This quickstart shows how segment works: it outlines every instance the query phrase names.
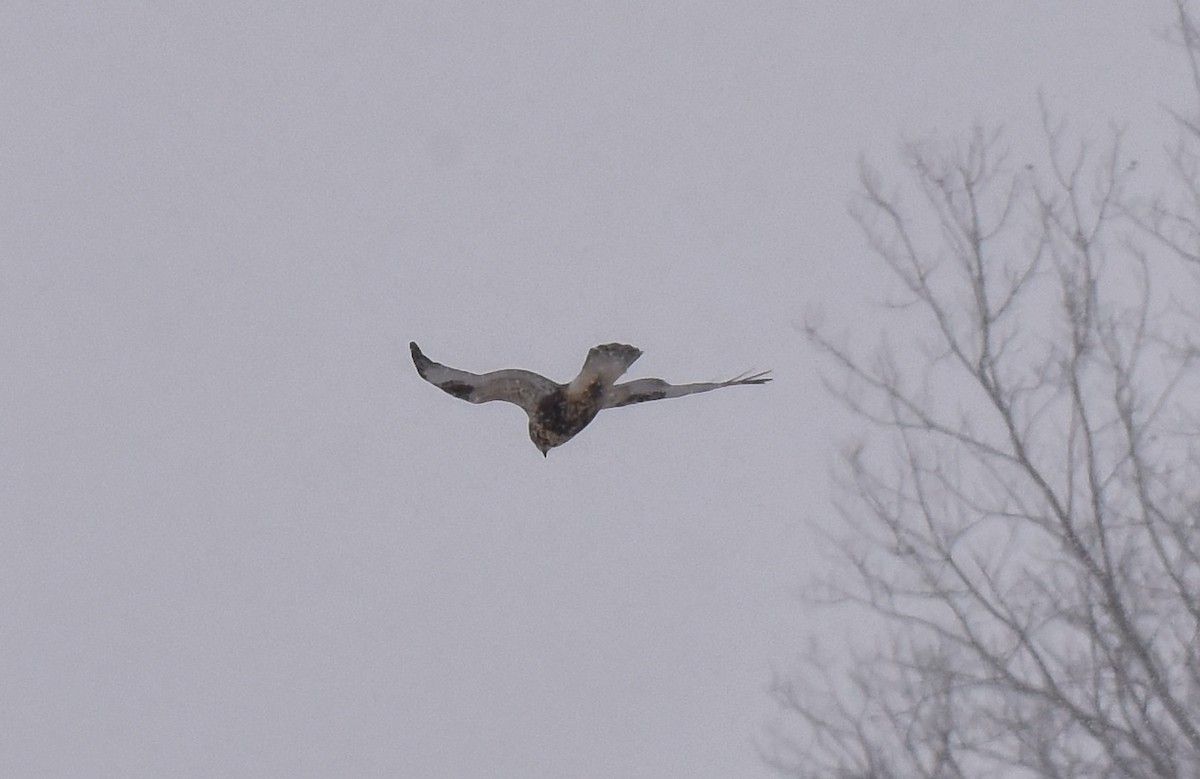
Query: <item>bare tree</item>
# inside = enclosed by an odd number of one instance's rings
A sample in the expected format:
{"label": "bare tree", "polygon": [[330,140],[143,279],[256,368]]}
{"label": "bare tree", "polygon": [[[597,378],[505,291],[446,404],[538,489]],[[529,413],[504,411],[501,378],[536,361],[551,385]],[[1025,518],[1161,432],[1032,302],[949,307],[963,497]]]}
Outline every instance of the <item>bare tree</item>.
{"label": "bare tree", "polygon": [[[999,134],[976,131],[963,145],[910,144],[903,154],[913,187],[894,191],[866,167],[854,213],[873,251],[897,282],[901,297],[888,309],[895,321],[871,358],[810,327],[810,338],[831,360],[830,386],[875,432],[845,456],[842,513],[848,532],[836,541],[846,563],[821,594],[837,608],[866,610],[883,631],[841,661],[815,655],[803,669],[778,676],[773,691],[795,721],[771,749],[771,761],[791,775],[857,777],[1200,777],[1200,262],[1200,121],[1180,115],[1184,138],[1172,157],[1178,192],[1139,199],[1136,167],[1122,159],[1118,138],[1105,155],[1072,144],[1044,110],[1047,163],[1011,165]],[[1177,27],[1200,87],[1200,36],[1181,0]]]}

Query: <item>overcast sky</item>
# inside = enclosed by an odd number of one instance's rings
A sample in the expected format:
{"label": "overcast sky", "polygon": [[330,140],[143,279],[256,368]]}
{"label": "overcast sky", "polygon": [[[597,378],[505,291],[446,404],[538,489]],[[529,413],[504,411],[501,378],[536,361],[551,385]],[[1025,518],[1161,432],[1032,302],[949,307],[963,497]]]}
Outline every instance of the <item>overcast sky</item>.
{"label": "overcast sky", "polygon": [[[812,613],[792,595],[818,560],[815,529],[837,527],[829,507],[829,463],[853,430],[823,391],[798,324],[815,306],[865,338],[883,282],[846,210],[862,154],[888,168],[901,137],[963,136],[974,122],[1005,123],[1016,148],[1036,138],[1038,89],[1083,133],[1102,139],[1115,122],[1152,155],[1162,144],[1162,106],[1187,93],[1182,59],[1159,38],[1170,21],[1169,3],[1072,0],[702,3],[0,3],[0,776],[332,777],[770,777],[753,750],[775,716],[764,687],[812,635],[837,642],[838,615]],[[516,406],[464,404],[419,381],[406,351],[413,339],[435,360],[475,371],[517,366],[569,380],[593,344],[623,340],[646,352],[630,374],[693,382],[771,367],[776,382],[607,412],[580,436],[542,459]]]}

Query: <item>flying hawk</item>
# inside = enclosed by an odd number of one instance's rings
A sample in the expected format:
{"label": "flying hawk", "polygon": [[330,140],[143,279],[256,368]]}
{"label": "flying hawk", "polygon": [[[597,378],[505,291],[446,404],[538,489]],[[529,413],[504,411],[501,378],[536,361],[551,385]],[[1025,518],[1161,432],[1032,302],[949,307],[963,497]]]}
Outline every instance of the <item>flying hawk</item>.
{"label": "flying hawk", "polygon": [[554,447],[564,444],[586,427],[601,410],[654,400],[677,397],[737,385],[763,384],[771,380],[768,371],[740,376],[729,381],[672,385],[660,379],[646,378],[619,384],[614,383],[643,353],[631,345],[616,343],[600,345],[590,349],[579,375],[568,384],[560,384],[533,372],[516,369],[500,370],[483,374],[475,374],[441,365],[426,357],[415,342],[409,342],[412,359],[420,376],[449,394],[470,402],[507,401],[519,406],[528,414],[530,438],[544,456]]}

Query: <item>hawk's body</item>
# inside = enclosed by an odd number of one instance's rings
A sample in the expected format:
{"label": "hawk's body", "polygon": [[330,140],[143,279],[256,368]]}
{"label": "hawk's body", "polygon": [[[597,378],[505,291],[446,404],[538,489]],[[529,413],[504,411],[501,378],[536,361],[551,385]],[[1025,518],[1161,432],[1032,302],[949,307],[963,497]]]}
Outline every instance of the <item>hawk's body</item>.
{"label": "hawk's body", "polygon": [[639,349],[625,344],[604,344],[591,349],[578,376],[568,384],[560,384],[530,371],[510,369],[481,374],[473,374],[436,363],[425,356],[415,342],[410,342],[410,349],[414,363],[420,376],[449,394],[474,403],[501,400],[519,405],[528,414],[530,438],[544,455],[552,448],[567,442],[589,424],[601,410],[636,403],[691,394],[729,386],[767,383],[771,378],[764,372],[720,382],[673,385],[659,379],[641,379],[619,384],[615,382],[642,354]]}

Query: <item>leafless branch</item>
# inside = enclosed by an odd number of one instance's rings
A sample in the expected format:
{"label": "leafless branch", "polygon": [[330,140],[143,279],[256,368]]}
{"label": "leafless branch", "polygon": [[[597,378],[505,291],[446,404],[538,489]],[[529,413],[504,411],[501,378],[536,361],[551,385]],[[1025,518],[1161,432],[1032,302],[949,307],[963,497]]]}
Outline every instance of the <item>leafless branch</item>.
{"label": "leafless branch", "polygon": [[[811,654],[808,665],[775,680],[775,698],[797,721],[769,753],[775,766],[796,776],[889,777],[1200,777],[1200,453],[1194,409],[1200,398],[1197,276],[1186,269],[1200,262],[1200,158],[1182,143],[1171,155],[1181,197],[1138,200],[1136,169],[1122,158],[1119,131],[1103,154],[1069,139],[1068,128],[1042,102],[1045,166],[1013,170],[1000,132],[975,129],[962,146],[909,142],[902,148],[912,187],[890,188],[864,163],[853,211],[871,250],[903,290],[903,303],[888,311],[893,332],[873,358],[865,359],[811,325],[807,335],[833,366],[827,386],[880,433],[850,449],[844,457],[841,511],[848,533],[837,541],[846,567],[822,587],[824,604],[869,613],[881,627],[880,641],[831,662]],[[1200,99],[1200,37],[1185,0],[1175,0],[1179,32]]]}

